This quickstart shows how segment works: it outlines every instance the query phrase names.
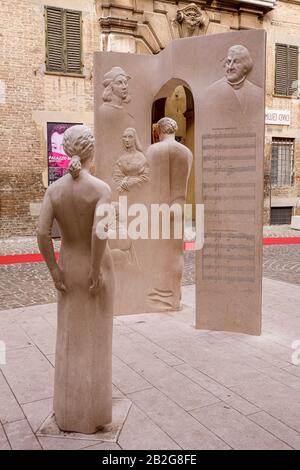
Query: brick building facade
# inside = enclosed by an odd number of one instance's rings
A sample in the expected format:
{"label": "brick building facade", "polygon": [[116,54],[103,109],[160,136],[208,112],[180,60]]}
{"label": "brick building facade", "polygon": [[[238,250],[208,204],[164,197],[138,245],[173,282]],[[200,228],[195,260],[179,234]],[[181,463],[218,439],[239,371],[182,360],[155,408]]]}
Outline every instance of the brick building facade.
{"label": "brick building facade", "polygon": [[82,38],[82,61],[84,65],[82,77],[78,77],[50,74],[45,71],[46,50],[45,43],[45,2],[37,0],[0,0],[1,29],[3,46],[1,50],[0,72],[1,84],[1,128],[0,191],[1,217],[0,236],[23,235],[34,234],[39,205],[47,184],[47,122],[85,123],[92,126],[93,122],[93,83],[92,76],[93,52],[99,49],[99,27],[94,2],[83,0],[48,1],[47,4],[64,8],[74,8],[82,12],[83,33]]}
{"label": "brick building facade", "polygon": [[[174,39],[194,35],[215,34],[240,29],[263,28],[268,32],[267,53],[267,89],[266,104],[271,124],[266,124],[265,181],[265,223],[269,223],[272,209],[273,221],[283,220],[291,214],[300,214],[300,120],[298,92],[296,85],[285,93],[280,84],[285,78],[285,68],[275,71],[280,65],[287,63],[291,70],[288,80],[298,78],[298,56],[300,45],[300,1],[252,0],[201,1],[143,0],[0,0],[1,32],[0,93],[1,126],[0,193],[0,236],[27,235],[34,233],[40,202],[48,183],[47,123],[84,123],[93,127],[93,52],[100,50],[149,54],[158,53]],[[75,73],[67,69],[61,72],[49,48],[55,53],[56,49],[49,41],[53,38],[46,27],[47,21],[56,35],[57,27],[47,20],[47,7],[58,16],[66,12],[80,12],[81,59],[80,70]],[[68,23],[64,20],[63,32],[72,35],[72,19],[68,30]]]}

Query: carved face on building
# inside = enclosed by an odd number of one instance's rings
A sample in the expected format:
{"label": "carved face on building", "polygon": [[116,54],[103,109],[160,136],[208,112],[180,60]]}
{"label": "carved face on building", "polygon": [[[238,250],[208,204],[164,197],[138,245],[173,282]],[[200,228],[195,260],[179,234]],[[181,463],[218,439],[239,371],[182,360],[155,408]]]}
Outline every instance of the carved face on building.
{"label": "carved face on building", "polygon": [[188,27],[188,28],[193,29],[197,26],[198,26],[201,21],[201,16],[197,14],[198,13],[194,10],[192,9],[185,12],[184,19]]}
{"label": "carved face on building", "polygon": [[233,46],[228,50],[228,54],[227,59],[225,63],[225,72],[226,78],[228,82],[233,84],[243,81],[252,68],[253,64],[248,49],[243,46],[236,45],[238,46]]}
{"label": "carved face on building", "polygon": [[202,16],[201,11],[195,4],[191,5],[187,6],[179,10],[178,9],[176,20],[177,18],[178,23],[182,24],[184,23],[191,34],[197,27],[204,25],[204,20]]}

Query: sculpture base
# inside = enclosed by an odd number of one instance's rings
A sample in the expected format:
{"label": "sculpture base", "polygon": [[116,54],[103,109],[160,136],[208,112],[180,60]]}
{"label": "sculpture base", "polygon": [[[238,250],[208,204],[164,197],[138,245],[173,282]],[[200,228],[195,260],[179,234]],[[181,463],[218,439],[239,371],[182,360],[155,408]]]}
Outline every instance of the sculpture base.
{"label": "sculpture base", "polygon": [[123,425],[125,421],[131,406],[131,400],[120,398],[113,398],[113,419],[111,424],[107,425],[97,432],[93,434],[85,434],[74,432],[66,432],[60,430],[56,422],[54,413],[50,414],[43,423],[37,432],[37,436],[44,437],[49,437],[77,439],[91,440],[109,442],[116,442]]}

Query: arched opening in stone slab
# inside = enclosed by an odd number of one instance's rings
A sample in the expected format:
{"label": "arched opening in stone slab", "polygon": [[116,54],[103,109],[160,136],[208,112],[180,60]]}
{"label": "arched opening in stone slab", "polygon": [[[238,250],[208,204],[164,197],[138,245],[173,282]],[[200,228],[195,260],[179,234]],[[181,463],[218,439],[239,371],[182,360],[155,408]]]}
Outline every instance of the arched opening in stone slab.
{"label": "arched opening in stone slab", "polygon": [[[195,175],[194,132],[194,101],[193,96],[188,86],[185,82],[176,80],[170,80],[160,91],[156,96],[152,106],[152,143],[158,142],[158,135],[156,129],[156,123],[164,116],[174,119],[178,125],[178,130],[176,134],[176,140],[185,145],[190,149],[193,155],[193,162],[191,172],[188,183],[186,202],[192,205],[193,210],[192,215],[192,225],[195,226]],[[184,264],[183,285],[189,284],[194,282],[195,274],[195,251],[186,251],[184,257]],[[191,241],[193,230],[189,230],[190,221],[185,220],[185,241]]]}
{"label": "arched opening in stone slab", "polygon": [[[193,96],[186,83],[174,79],[164,85],[164,86],[157,95],[157,99],[153,102],[152,111],[152,144],[159,140],[156,129],[156,123],[163,117],[169,117],[175,120],[178,126],[178,130],[176,133],[176,140],[189,148],[194,155],[194,101]],[[194,157],[191,173],[189,178],[186,203],[193,205],[193,220],[195,216],[195,155]]]}

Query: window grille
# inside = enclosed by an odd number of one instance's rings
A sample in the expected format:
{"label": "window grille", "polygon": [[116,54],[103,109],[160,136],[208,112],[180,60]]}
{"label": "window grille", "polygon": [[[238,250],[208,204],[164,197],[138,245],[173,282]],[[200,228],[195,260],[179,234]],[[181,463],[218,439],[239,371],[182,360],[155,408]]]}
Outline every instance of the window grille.
{"label": "window grille", "polygon": [[271,225],[278,225],[289,224],[291,223],[292,211],[292,207],[275,207],[271,208]]}
{"label": "window grille", "polygon": [[293,182],[293,176],[294,144],[294,139],[274,138],[272,140],[272,150],[271,173],[271,182],[272,186],[278,187],[283,186],[291,186]]}

